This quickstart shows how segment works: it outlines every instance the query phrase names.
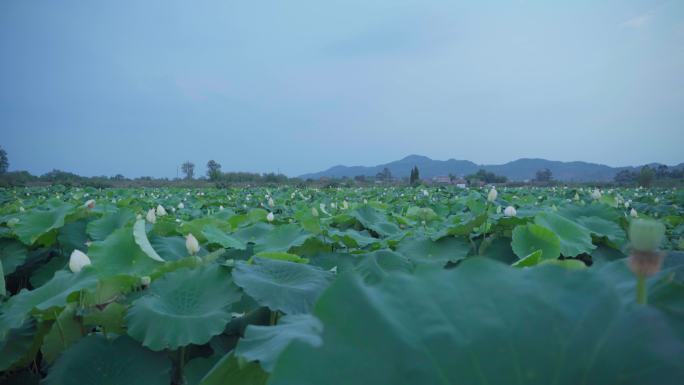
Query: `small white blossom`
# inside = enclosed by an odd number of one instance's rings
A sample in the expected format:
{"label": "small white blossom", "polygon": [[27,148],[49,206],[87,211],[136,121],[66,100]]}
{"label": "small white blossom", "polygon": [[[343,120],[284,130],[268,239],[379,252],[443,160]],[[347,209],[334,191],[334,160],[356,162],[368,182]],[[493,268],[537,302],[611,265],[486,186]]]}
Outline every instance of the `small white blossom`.
{"label": "small white blossom", "polygon": [[156,218],[155,209],[151,209],[147,212],[146,217],[147,222],[151,223],[152,224],[156,223]]}
{"label": "small white blossom", "polygon": [[489,192],[487,198],[489,202],[493,202],[497,199],[498,193],[494,187],[492,187],[492,188]]}
{"label": "small white blossom", "polygon": [[507,217],[513,217],[517,215],[517,211],[516,211],[515,207],[511,206],[507,206],[504,211],[504,215]]}
{"label": "small white blossom", "polygon": [[273,212],[269,212],[266,217],[266,218],[268,222],[272,222],[274,220],[274,216]]}
{"label": "small white blossom", "polygon": [[186,237],[186,243],[185,241],[186,248],[189,254],[192,255],[196,254],[199,250],[200,249],[198,240],[196,239],[192,233],[189,233]]}
{"label": "small white blossom", "polygon": [[630,216],[634,218],[638,217],[638,213],[637,212],[633,207],[630,211]]}
{"label": "small white blossom", "polygon": [[162,205],[158,205],[156,208],[156,216],[160,217],[168,214]]}
{"label": "small white blossom", "polygon": [[77,273],[81,271],[84,267],[90,265],[91,261],[87,255],[79,250],[75,249],[71,254],[69,262],[69,268],[72,272]]}

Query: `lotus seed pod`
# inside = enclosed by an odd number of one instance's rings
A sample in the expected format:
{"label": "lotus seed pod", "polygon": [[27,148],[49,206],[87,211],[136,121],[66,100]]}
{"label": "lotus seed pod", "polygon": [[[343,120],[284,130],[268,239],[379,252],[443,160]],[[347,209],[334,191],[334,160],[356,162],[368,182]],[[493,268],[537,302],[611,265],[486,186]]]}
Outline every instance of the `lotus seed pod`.
{"label": "lotus seed pod", "polygon": [[515,217],[517,214],[516,208],[512,206],[508,206],[504,211],[504,215],[507,217]]}
{"label": "lotus seed pod", "polygon": [[186,243],[185,241],[186,248],[189,254],[191,255],[195,255],[200,249],[198,240],[196,239],[192,233],[189,233],[186,237]]}
{"label": "lotus seed pod", "polygon": [[69,263],[69,268],[72,272],[77,273],[81,271],[84,267],[90,265],[91,261],[87,255],[79,250],[74,249],[70,256]]}
{"label": "lotus seed pod", "polygon": [[166,215],[167,215],[167,213],[163,206],[159,205],[158,205],[156,209],[156,216],[160,217]]}
{"label": "lotus seed pod", "polygon": [[147,212],[146,217],[147,222],[151,223],[152,224],[156,223],[156,218],[155,209],[151,209]]}
{"label": "lotus seed pod", "polygon": [[269,212],[266,217],[266,218],[268,222],[272,222],[274,219],[274,214],[271,212]]}
{"label": "lotus seed pod", "polygon": [[492,188],[489,192],[487,198],[489,202],[494,202],[497,198],[498,194],[495,188],[493,186]]}

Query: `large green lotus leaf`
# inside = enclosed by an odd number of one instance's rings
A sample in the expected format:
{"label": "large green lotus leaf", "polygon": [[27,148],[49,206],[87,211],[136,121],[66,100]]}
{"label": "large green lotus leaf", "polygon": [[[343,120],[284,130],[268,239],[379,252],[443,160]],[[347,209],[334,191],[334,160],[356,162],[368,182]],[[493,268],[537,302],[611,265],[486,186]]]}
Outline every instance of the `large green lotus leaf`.
{"label": "large green lotus leaf", "polygon": [[599,217],[577,217],[576,222],[586,228],[592,233],[600,237],[606,237],[608,240],[619,248],[627,242],[625,231],[616,223]]}
{"label": "large green lotus leaf", "polygon": [[198,357],[191,360],[183,367],[183,374],[185,381],[184,385],[198,385],[204,376],[214,367],[221,357],[221,355],[215,354],[209,357]]}
{"label": "large green lotus leaf", "polygon": [[232,274],[236,284],[244,289],[244,291],[261,305],[289,314],[305,313],[309,312],[313,304],[320,294],[329,284],[332,279],[332,273],[313,266],[298,263],[254,257],[253,264],[238,262],[235,267]]}
{"label": "large green lotus leaf", "polygon": [[365,205],[354,210],[349,214],[361,223],[364,227],[373,231],[382,236],[390,236],[399,233],[400,231],[399,227],[395,224],[391,223],[384,212],[367,205]]}
{"label": "large green lotus leaf", "polygon": [[86,243],[88,240],[86,230],[87,220],[79,220],[65,224],[59,231],[57,239],[62,250],[65,255],[69,255],[74,249],[86,250]]}
{"label": "large green lotus leaf", "polygon": [[[180,260],[188,256],[188,253],[185,242],[186,242],[185,238],[178,236],[163,237],[154,235],[149,240],[151,245],[161,258],[167,261],[175,261]],[[204,250],[199,250],[201,254]]]}
{"label": "large green lotus leaf", "polygon": [[197,238],[199,242],[203,243],[207,241],[202,231],[207,226],[212,226],[226,232],[230,230],[231,226],[226,220],[215,214],[216,215],[198,218],[191,221],[183,223],[180,227],[180,232],[184,235],[191,233]]}
{"label": "large green lotus leaf", "polygon": [[254,363],[240,364],[232,352],[222,357],[202,379],[198,385],[261,385],[265,384],[268,378],[268,374],[262,370],[258,364]]}
{"label": "large green lotus leaf", "polygon": [[25,246],[21,243],[12,239],[0,239],[0,260],[3,265],[5,275],[9,275],[15,271],[17,267],[21,266],[26,260],[28,252]]}
{"label": "large green lotus leaf", "polygon": [[268,372],[272,371],[281,352],[293,341],[300,341],[315,347],[320,346],[322,342],[320,337],[323,327],[320,321],[315,317],[309,314],[297,314],[293,315],[287,315],[279,319],[276,326],[259,326],[251,325],[247,326],[244,337],[240,339],[235,350],[235,356],[244,358],[248,361],[258,361],[263,369]]}
{"label": "large green lotus leaf", "polygon": [[125,334],[124,328],[125,322],[124,317],[127,310],[127,306],[114,302],[108,304],[103,310],[98,307],[90,308],[88,313],[83,316],[83,321],[84,325],[101,327],[107,333],[111,332],[119,334]]}
{"label": "large green lotus leaf", "polygon": [[531,223],[518,226],[513,230],[511,246],[516,255],[520,258],[524,258],[538,250],[542,251],[542,259],[554,259],[558,257],[561,249],[560,240],[554,232],[544,227]]}
{"label": "large green lotus leaf", "polygon": [[23,290],[3,304],[0,313],[0,339],[11,329],[19,327],[30,315],[32,311],[44,311],[56,307],[61,307],[65,305],[70,294],[77,292],[85,288],[93,288],[98,282],[97,277],[91,269],[85,269],[78,274],[74,274],[66,271],[60,271],[55,274],[53,278],[42,286],[33,290]]}
{"label": "large green lotus leaf", "polygon": [[202,233],[207,240],[208,243],[218,244],[224,248],[231,248],[241,250],[246,250],[246,243],[232,236],[227,234],[220,229],[216,227],[211,225],[206,225],[202,231]]}
{"label": "large green lotus leaf", "polygon": [[259,222],[248,226],[243,227],[231,234],[231,236],[243,243],[255,243],[265,237],[269,233],[275,229],[275,226],[267,223]]}
{"label": "large green lotus leaf", "polygon": [[[560,241],[561,254],[567,257],[575,256],[584,253],[590,253],[595,247],[592,243],[591,232],[586,228],[566,218],[551,212],[540,212],[535,218],[535,223],[551,230],[559,237]],[[548,259],[544,255],[543,259]]]}
{"label": "large green lotus leaf", "polygon": [[41,349],[44,359],[51,363],[67,348],[82,337],[82,324],[75,319],[76,311],[76,306],[70,303],[55,319],[55,321],[49,331],[44,338]]}
{"label": "large green lotus leaf", "polygon": [[343,231],[333,228],[328,228],[327,231],[331,238],[339,242],[342,242],[346,247],[357,248],[362,248],[369,245],[374,243],[379,242],[379,239],[373,237],[366,231],[357,231],[353,229],[347,229]]}
{"label": "large green lotus leaf", "polygon": [[212,337],[222,332],[231,318],[231,304],[239,300],[241,295],[239,290],[232,282],[228,268],[216,265],[209,265],[194,269],[183,269],[169,273],[152,283],[145,295],[134,301],[127,314],[128,334],[152,350],[175,349],[192,343],[199,345],[207,343]]}
{"label": "large green lotus leaf", "polygon": [[433,242],[430,238],[420,237],[412,237],[403,239],[397,246],[397,251],[403,254],[413,260],[433,260],[441,262],[454,262],[464,259],[472,248],[469,242],[465,239],[453,237],[445,237]]}
{"label": "large green lotus leaf", "polygon": [[34,319],[29,319],[17,328],[13,329],[5,336],[0,339],[0,372],[5,371],[20,360],[31,348],[34,342],[34,336],[36,332],[36,323]]}
{"label": "large green lotus leaf", "polygon": [[354,268],[367,283],[375,283],[381,281],[390,274],[394,272],[411,272],[414,266],[408,258],[401,254],[388,249],[384,249],[356,256],[355,266]]}
{"label": "large green lotus leaf", "polygon": [[121,336],[112,341],[96,334],[82,338],[61,355],[50,369],[43,384],[48,385],[167,385],[171,383],[171,361],[163,354],[149,351],[127,336]]}
{"label": "large green lotus leaf", "polygon": [[594,384],[678,384],[684,374],[681,358],[684,353],[684,323],[679,319],[654,307],[625,305],[612,285],[590,269],[574,271],[552,266],[542,266],[532,269],[515,269],[484,258],[472,258],[454,269],[426,270],[413,275],[394,274],[376,286],[369,286],[353,275],[342,276],[322,295],[313,312],[324,323],[323,344],[316,348],[295,341],[282,353],[271,376],[269,385],[362,384],[387,385],[442,384]]}
{"label": "large green lotus leaf", "polygon": [[123,208],[115,212],[103,215],[101,218],[91,221],[87,226],[86,231],[93,241],[104,241],[108,236],[116,230],[129,224],[135,220],[135,213],[128,209]]}
{"label": "large green lotus leaf", "polygon": [[618,220],[621,215],[619,211],[607,205],[595,203],[596,204],[584,205],[567,205],[559,209],[558,214],[572,220],[575,220],[581,217],[595,217],[605,219],[605,220],[614,222]]}
{"label": "large green lotus leaf", "polygon": [[47,210],[31,210],[21,217],[19,222],[14,226],[14,231],[20,241],[27,245],[31,245],[42,236],[55,229],[59,229],[64,225],[66,216],[73,211],[74,206],[65,203],[58,206],[53,207]]}
{"label": "large green lotus leaf", "polygon": [[146,223],[144,219],[140,219],[135,222],[133,229],[133,233],[134,241],[147,256],[152,259],[159,262],[164,262],[164,261],[152,246],[147,236],[146,227],[145,225]]}
{"label": "large green lotus leaf", "polygon": [[6,295],[6,282],[4,274],[4,269],[2,264],[2,260],[0,260],[0,298],[5,297]]}
{"label": "large green lotus leaf", "polygon": [[265,252],[286,252],[293,247],[300,246],[312,235],[303,230],[298,224],[287,224],[285,225],[277,226],[275,229],[269,232],[263,237],[255,242],[254,253]]}
{"label": "large green lotus leaf", "polygon": [[450,217],[447,223],[438,231],[431,235],[431,239],[435,241],[447,236],[468,236],[477,227],[482,225],[488,216],[484,214],[475,216],[469,212],[460,214]]}
{"label": "large green lotus leaf", "polygon": [[154,269],[164,264],[150,258],[136,243],[134,239],[133,232],[131,227],[122,227],[114,232],[103,241],[93,243],[89,249],[88,254],[92,261],[92,267],[102,276],[110,276],[122,274],[127,274],[141,276],[149,275]]}

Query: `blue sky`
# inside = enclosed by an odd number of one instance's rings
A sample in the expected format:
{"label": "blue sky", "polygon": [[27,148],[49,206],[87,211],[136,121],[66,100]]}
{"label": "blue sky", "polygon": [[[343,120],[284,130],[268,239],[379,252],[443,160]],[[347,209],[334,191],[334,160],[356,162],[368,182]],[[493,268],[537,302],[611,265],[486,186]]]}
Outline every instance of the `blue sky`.
{"label": "blue sky", "polygon": [[525,1],[369,0],[208,1],[64,1],[4,0],[0,6],[0,144],[9,154],[12,170],[24,169],[39,174],[57,168],[86,175],[175,176],[177,166],[186,159],[195,162],[202,173],[208,159],[216,159],[224,169],[261,172],[278,171],[291,175],[322,170],[336,164],[375,165],[416,153],[439,159],[466,159],[481,163],[501,163],[523,157],[592,161],[616,166],[660,162],[669,164],[684,163],[684,2],[633,0]]}

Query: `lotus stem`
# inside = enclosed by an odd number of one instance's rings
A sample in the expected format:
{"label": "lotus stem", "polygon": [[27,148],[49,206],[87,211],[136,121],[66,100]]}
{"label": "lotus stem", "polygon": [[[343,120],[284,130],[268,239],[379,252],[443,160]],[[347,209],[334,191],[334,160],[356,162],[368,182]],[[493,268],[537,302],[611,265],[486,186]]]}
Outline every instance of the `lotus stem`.
{"label": "lotus stem", "polygon": [[638,276],[637,279],[636,287],[637,295],[637,303],[642,305],[646,305],[648,300],[647,299],[647,292],[646,277],[642,276]]}

